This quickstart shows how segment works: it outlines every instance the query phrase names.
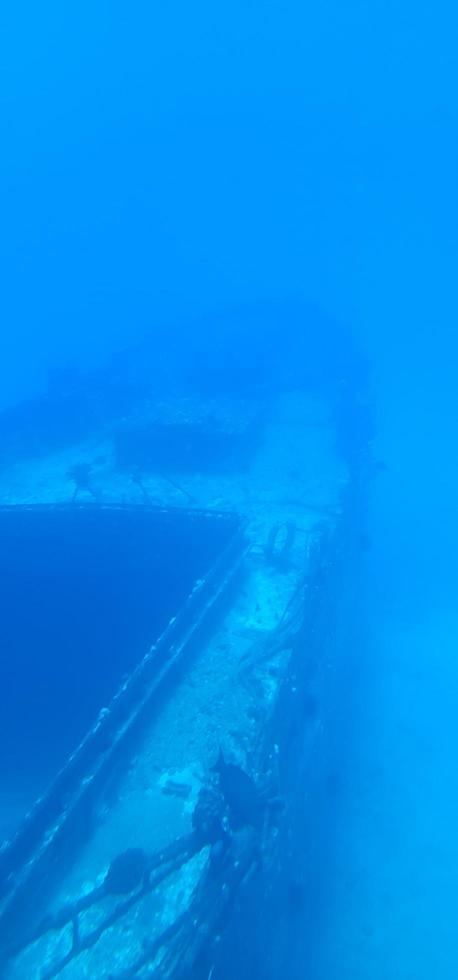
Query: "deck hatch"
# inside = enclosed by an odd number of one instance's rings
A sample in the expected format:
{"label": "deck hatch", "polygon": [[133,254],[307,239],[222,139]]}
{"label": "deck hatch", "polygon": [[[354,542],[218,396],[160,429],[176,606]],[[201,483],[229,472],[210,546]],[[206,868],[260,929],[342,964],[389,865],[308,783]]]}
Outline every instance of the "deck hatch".
{"label": "deck hatch", "polygon": [[0,768],[2,775],[2,797],[5,802],[3,836],[10,834],[18,820],[44,790],[94,723],[100,710],[109,703],[125,677],[129,676],[170,621],[183,609],[196,581],[204,580],[236,531],[238,520],[231,515],[150,507],[72,506],[18,506],[0,508]]}

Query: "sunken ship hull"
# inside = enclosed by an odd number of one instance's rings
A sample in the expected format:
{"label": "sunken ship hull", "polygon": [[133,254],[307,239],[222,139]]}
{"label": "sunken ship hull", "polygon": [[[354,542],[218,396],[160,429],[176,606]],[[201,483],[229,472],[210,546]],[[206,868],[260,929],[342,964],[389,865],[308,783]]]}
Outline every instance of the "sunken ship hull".
{"label": "sunken ship hull", "polygon": [[371,474],[370,444],[372,421],[365,367],[346,339],[332,328],[295,330],[286,344],[274,330],[261,366],[256,345],[232,363],[233,334],[210,353],[195,333],[186,355],[152,346],[90,375],[62,377],[43,399],[4,414],[0,422],[3,437],[0,517],[2,544],[4,679],[3,766],[8,809],[0,855],[0,958],[2,975],[9,978],[207,978],[296,976],[306,969],[307,943],[297,935],[318,890],[334,814],[332,764],[347,723],[342,705],[342,685],[357,611],[359,562],[364,536],[365,501]]}

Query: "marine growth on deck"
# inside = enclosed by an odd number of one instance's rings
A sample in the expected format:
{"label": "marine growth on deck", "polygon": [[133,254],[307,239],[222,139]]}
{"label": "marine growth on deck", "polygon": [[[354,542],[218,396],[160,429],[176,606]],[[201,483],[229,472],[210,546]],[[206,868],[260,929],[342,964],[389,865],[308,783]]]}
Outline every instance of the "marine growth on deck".
{"label": "marine growth on deck", "polygon": [[[200,393],[143,399],[121,416],[112,411],[84,438],[43,440],[31,450],[5,453],[0,488],[1,565],[3,584],[2,647],[14,650],[14,670],[4,665],[2,732],[6,801],[0,816],[5,843],[0,852],[0,943],[6,975],[14,980],[38,978],[170,977],[212,975],[211,946],[223,928],[240,885],[268,856],[288,807],[282,784],[282,757],[289,747],[275,742],[275,716],[281,696],[300,699],[301,737],[311,748],[320,728],[319,695],[324,673],[295,675],[299,636],[302,662],[308,657],[304,628],[318,552],[339,526],[352,468],[339,446],[332,400],[326,388],[284,385],[278,391],[216,397]],[[26,753],[36,754],[36,765],[27,767]]]}

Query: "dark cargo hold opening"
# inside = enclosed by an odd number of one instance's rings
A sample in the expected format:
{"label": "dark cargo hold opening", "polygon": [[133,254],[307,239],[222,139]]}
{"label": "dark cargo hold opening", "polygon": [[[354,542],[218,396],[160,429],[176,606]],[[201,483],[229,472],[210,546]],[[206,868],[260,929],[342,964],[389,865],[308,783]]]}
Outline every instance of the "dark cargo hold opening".
{"label": "dark cargo hold opening", "polygon": [[0,507],[0,765],[6,826],[0,827],[0,836],[9,836],[24,813],[42,793],[118,689],[123,679],[131,672],[185,602],[197,580],[204,578],[232,537],[238,522],[232,517],[149,506],[40,506]]}

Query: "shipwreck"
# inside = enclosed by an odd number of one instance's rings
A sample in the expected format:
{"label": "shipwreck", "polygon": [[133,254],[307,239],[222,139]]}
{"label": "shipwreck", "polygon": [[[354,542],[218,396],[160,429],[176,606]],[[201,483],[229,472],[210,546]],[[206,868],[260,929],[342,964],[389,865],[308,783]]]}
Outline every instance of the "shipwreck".
{"label": "shipwreck", "polygon": [[[261,333],[247,351],[223,333],[209,351],[195,335],[164,346],[158,339],[88,374],[68,372],[43,395],[0,415],[1,731],[2,811],[0,815],[0,973],[11,980],[150,977],[159,980],[296,976],[307,952],[299,926],[316,885],[323,807],[316,797],[323,759],[339,732],[342,705],[338,679],[357,605],[359,557],[364,543],[365,503],[371,476],[372,410],[366,366],[344,333],[307,324],[303,331]],[[331,826],[333,805],[330,792],[326,820]]]}

